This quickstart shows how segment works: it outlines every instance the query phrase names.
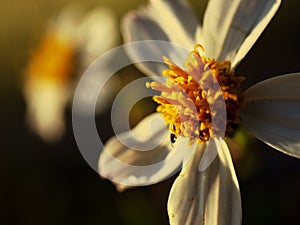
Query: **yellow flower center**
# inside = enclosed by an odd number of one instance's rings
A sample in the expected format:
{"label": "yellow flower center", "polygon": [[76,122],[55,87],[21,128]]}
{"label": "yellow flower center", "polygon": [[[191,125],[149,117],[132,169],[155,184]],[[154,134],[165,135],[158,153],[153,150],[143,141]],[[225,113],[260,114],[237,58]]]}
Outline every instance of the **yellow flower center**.
{"label": "yellow flower center", "polygon": [[33,54],[26,69],[26,75],[27,75],[33,78],[40,78],[42,77],[46,79],[60,81],[64,81],[69,78],[72,74],[73,70],[75,66],[74,62],[75,58],[75,46],[73,42],[69,40],[60,37],[56,30],[52,30],[47,33],[38,47],[33,53]]}
{"label": "yellow flower center", "polygon": [[[167,78],[165,84],[155,82],[147,83],[146,86],[161,92],[161,96],[154,96],[153,98],[159,105],[156,110],[161,113],[165,118],[165,122],[170,125],[169,127],[172,139],[178,135],[189,138],[192,143],[196,141],[201,142],[205,142],[211,137],[222,137],[222,127],[212,126],[212,116],[216,115],[220,107],[224,107],[225,103],[227,118],[223,115],[218,115],[215,118],[221,122],[216,124],[226,123],[226,135],[230,134],[233,130],[233,126],[239,123],[239,115],[238,117],[239,107],[242,99],[239,93],[239,87],[244,78],[236,76],[233,70],[231,70],[231,65],[230,61],[219,62],[201,55],[199,51],[204,49],[201,45],[196,45],[193,51],[191,51],[184,65],[185,70],[182,69],[167,58],[163,57],[165,62],[169,68],[163,71],[163,75]],[[214,105],[214,107],[209,106]]]}

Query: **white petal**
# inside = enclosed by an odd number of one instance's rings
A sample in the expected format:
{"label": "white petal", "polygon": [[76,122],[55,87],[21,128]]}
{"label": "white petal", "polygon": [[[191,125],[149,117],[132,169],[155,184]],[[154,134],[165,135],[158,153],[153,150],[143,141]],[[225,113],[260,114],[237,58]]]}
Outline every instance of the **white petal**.
{"label": "white petal", "polygon": [[290,155],[300,158],[300,73],[286,75],[280,76],[266,80],[255,85],[248,89],[245,93],[245,97],[241,113],[242,124],[253,133],[256,137],[276,149]]}
{"label": "white petal", "polygon": [[273,1],[265,0],[266,1],[257,0],[258,5],[256,13],[254,10],[253,14],[256,14],[257,18],[253,18],[254,22],[254,27],[246,37],[243,42],[240,48],[236,54],[233,60],[232,65],[234,67],[236,67],[249,51],[252,47],[259,37],[271,20],[277,11],[281,3],[281,0],[271,0]]}
{"label": "white petal", "polygon": [[218,60],[232,60],[232,67],[236,67],[253,45],[272,18],[280,5],[281,0],[235,0],[231,1],[225,0],[210,0],[204,16],[203,27],[199,40],[203,45],[205,49],[205,54],[210,57],[214,57]]}
{"label": "white petal", "polygon": [[78,46],[80,54],[80,59],[82,64],[85,69],[97,58],[110,49],[117,45],[118,37],[118,30],[117,19],[113,12],[109,8],[101,7],[97,7],[87,14],[83,19],[77,30],[76,36],[78,40]]}
{"label": "white petal", "polygon": [[62,136],[65,130],[64,117],[64,112],[66,104],[69,98],[71,93],[70,88],[67,84],[56,80],[55,79],[51,80],[46,78],[40,77],[31,77],[26,80],[24,91],[24,95],[26,102],[27,106],[27,110],[26,115],[28,124],[40,137],[49,142],[53,142],[59,140]]}
{"label": "white petal", "polygon": [[185,0],[152,0],[151,5],[149,9],[149,14],[153,20],[155,20],[157,24],[159,24],[169,38],[171,42],[184,46],[188,48],[193,48],[194,44],[195,46],[194,39],[195,33],[198,26],[197,20],[193,12],[190,7]]}
{"label": "white petal", "polygon": [[[152,0],[149,5],[138,10],[130,13],[125,16],[122,21],[122,33],[126,43],[135,41],[148,40],[159,40],[171,42],[179,45],[188,49],[192,48],[195,44],[194,38],[197,27],[197,21],[193,13],[185,1],[179,0],[169,0],[165,1],[159,0]],[[166,53],[161,47],[151,43],[147,46],[147,50],[139,51],[135,49],[128,52],[128,55],[134,60],[143,58],[143,55],[151,53],[156,55],[159,60],[164,56],[173,55],[172,60],[176,62],[175,56],[180,58],[180,66],[185,61],[186,55],[181,56],[175,53]],[[137,64],[138,68],[148,75],[156,75],[160,76],[163,69],[166,69],[163,65],[156,63],[155,64],[146,62],[141,64]],[[172,49],[168,49],[169,52],[173,51]]]}
{"label": "white petal", "polygon": [[[167,37],[158,25],[148,18],[144,18],[137,15],[133,13],[129,13],[122,21],[122,32],[125,42],[128,43],[135,41],[152,39],[153,40],[164,40],[168,41]],[[127,48],[126,52],[132,61],[141,61],[138,59],[144,58],[144,54],[154,54],[158,59],[162,58],[163,54],[158,47],[154,44],[155,45],[150,45],[146,46],[146,51],[138,49],[131,49],[133,50]],[[134,65],[146,75],[151,76],[160,76],[162,72],[166,67],[162,64],[150,62],[139,63]]]}
{"label": "white petal", "polygon": [[242,214],[241,209],[241,202],[238,183],[235,173],[228,147],[224,141],[214,139],[216,145],[221,146],[218,150],[218,155],[209,167],[204,171],[200,172],[198,169],[202,156],[203,152],[206,148],[206,144],[201,144],[196,148],[191,157],[185,162],[181,173],[174,183],[170,193],[168,204],[168,211],[171,225],[188,225],[192,224],[207,225],[236,225],[241,224],[241,218]]}
{"label": "white petal", "polygon": [[[178,170],[182,162],[184,150],[179,143],[179,146],[171,151],[172,147],[170,143],[170,138],[168,130],[166,127],[160,114],[156,113],[147,117],[138,124],[132,131],[138,140],[139,141],[134,141],[134,137],[131,135],[131,131],[125,132],[119,135],[120,140],[116,137],[111,138],[106,144],[100,155],[99,162],[99,172],[101,176],[105,177],[122,186],[132,186],[147,185],[158,182],[170,176]],[[157,145],[153,150],[140,149],[144,147],[147,148],[154,143]],[[125,141],[131,147],[128,147],[119,141]],[[150,134],[149,131],[149,127],[152,122]]]}
{"label": "white petal", "polygon": [[82,5],[78,4],[71,4],[66,7],[62,9],[62,10],[57,17],[56,15],[51,22],[49,27],[49,31],[55,31],[57,36],[68,43],[75,42],[78,26],[81,20],[82,14],[83,14]]}
{"label": "white petal", "polygon": [[[145,40],[149,39],[154,40],[159,40],[170,41],[188,48],[192,48],[195,45],[194,38],[198,24],[197,20],[193,12],[185,0],[152,0],[149,5],[134,12],[129,13],[124,19],[123,30],[125,41],[130,41]],[[131,25],[131,27],[127,27],[126,25]]]}

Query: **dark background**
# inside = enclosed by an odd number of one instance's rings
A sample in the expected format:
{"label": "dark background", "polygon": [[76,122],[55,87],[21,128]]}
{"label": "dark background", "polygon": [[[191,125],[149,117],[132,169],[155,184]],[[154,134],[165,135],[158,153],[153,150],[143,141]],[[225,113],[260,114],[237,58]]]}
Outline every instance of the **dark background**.
{"label": "dark background", "polygon": [[[8,1],[1,0],[0,5],[0,66],[1,70],[0,83],[0,138],[0,225],[36,225],[71,224],[106,225],[146,225],[151,224],[164,225],[168,224],[166,205],[169,189],[176,176],[159,184],[129,190],[123,193],[118,193],[109,181],[100,179],[95,171],[91,169],[81,156],[76,144],[72,131],[70,106],[66,111],[67,133],[60,142],[53,144],[47,144],[29,130],[25,124],[24,117],[26,106],[21,92],[23,71],[30,53],[45,30],[47,21],[64,6],[71,1],[55,0],[40,1],[34,0],[21,1],[16,0]],[[300,194],[300,161],[285,155],[246,135],[244,131],[240,134],[247,147],[239,152],[233,148],[233,155],[237,155],[235,162],[241,190],[243,209],[243,225],[262,224],[280,225],[285,224],[299,224]],[[276,16],[237,70],[238,73],[247,77],[243,87],[248,87],[256,82],[272,76],[299,71],[300,47],[299,41],[300,23],[298,18],[300,3],[295,0],[284,1]],[[91,6],[102,4],[110,6],[120,18],[126,11],[145,2],[141,0],[89,1],[83,3]],[[109,113],[96,117],[98,126],[108,130],[103,135],[104,140],[113,134],[108,123]],[[141,76],[134,68],[128,68],[132,77]],[[196,11],[203,12],[199,2],[192,1]],[[125,77],[126,70],[120,75]]]}

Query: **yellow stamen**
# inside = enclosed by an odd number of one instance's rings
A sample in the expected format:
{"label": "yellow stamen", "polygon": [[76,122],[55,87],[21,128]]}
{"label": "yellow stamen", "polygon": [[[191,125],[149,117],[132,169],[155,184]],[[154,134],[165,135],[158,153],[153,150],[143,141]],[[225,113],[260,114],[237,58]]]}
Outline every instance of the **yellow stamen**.
{"label": "yellow stamen", "polygon": [[[238,115],[239,109],[239,105],[242,99],[238,91],[240,85],[244,78],[235,76],[235,72],[231,70],[231,65],[230,61],[219,62],[201,55],[199,51],[204,52],[203,46],[198,43],[190,53],[187,60],[184,65],[185,70],[182,69],[167,58],[162,57],[169,68],[163,71],[163,76],[167,77],[166,84],[155,82],[147,83],[146,86],[161,92],[161,96],[154,96],[154,100],[159,104],[157,111],[162,113],[165,118],[165,123],[170,124],[169,129],[172,134],[179,135],[189,138],[191,142],[206,142],[211,136],[215,137],[219,137],[221,132],[221,127],[212,127],[212,116],[216,115],[218,111],[212,111],[209,105],[213,104],[218,108],[225,101],[227,113],[226,131],[227,134],[232,131],[232,125],[240,123]],[[222,120],[226,119],[219,115],[218,119]],[[216,79],[208,79],[212,76]],[[221,88],[213,88],[217,86]]]}

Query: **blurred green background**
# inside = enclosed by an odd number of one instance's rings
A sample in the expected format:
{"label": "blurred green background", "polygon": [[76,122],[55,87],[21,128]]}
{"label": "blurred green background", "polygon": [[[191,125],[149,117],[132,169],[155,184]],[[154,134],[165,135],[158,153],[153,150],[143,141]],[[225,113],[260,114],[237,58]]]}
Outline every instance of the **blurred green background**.
{"label": "blurred green background", "polygon": [[[46,144],[27,128],[24,117],[26,107],[22,93],[22,84],[24,68],[32,51],[45,31],[48,21],[65,6],[72,1],[60,0],[28,0],[24,1],[16,0],[7,1],[1,0],[0,5],[0,66],[1,70],[0,83],[0,92],[1,108],[0,113],[1,133],[0,182],[0,225],[45,225],[49,224],[129,225],[168,225],[166,205],[168,193],[175,176],[159,184],[129,190],[119,194],[110,182],[99,178],[96,172],[91,169],[81,156],[76,144],[72,131],[70,106],[66,109],[65,116],[67,124],[67,132],[62,140],[54,144]],[[247,147],[241,152],[233,152],[242,195],[244,225],[283,224],[300,224],[300,161],[280,153],[246,135],[242,130],[236,140],[245,143]],[[300,49],[299,39],[300,23],[298,17],[300,6],[299,0],[284,1],[276,16],[246,58],[237,69],[237,73],[247,77],[243,88],[248,87],[256,82],[272,76],[299,71]],[[143,4],[146,0],[88,0],[80,2],[90,7],[102,4],[108,6],[120,17],[129,10]],[[107,129],[102,139],[110,137],[113,133],[108,123],[103,121],[109,121],[109,112],[96,117],[98,125]],[[124,82],[142,75],[132,67],[120,75]],[[193,0],[192,3],[199,14],[203,11],[200,1]]]}

